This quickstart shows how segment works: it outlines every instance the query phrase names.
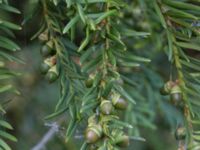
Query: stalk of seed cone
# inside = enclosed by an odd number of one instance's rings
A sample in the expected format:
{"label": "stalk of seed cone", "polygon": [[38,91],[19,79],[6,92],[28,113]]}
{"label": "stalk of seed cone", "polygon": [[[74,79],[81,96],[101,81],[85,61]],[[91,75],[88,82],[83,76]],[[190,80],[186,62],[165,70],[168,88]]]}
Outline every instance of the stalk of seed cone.
{"label": "stalk of seed cone", "polygon": [[122,98],[121,98],[120,94],[114,93],[116,94],[112,95],[112,102],[115,108],[123,110],[127,108],[128,104],[127,101]]}
{"label": "stalk of seed cone", "polygon": [[175,132],[175,136],[176,140],[184,140],[186,137],[186,131],[185,127],[178,127]]}
{"label": "stalk of seed cone", "polygon": [[56,65],[54,65],[48,72],[46,76],[46,78],[49,82],[50,83],[55,82],[53,81],[57,80],[58,76],[58,71],[57,73]]}
{"label": "stalk of seed cone", "polygon": [[120,137],[120,139],[116,144],[120,147],[128,147],[130,143],[129,137],[127,135],[123,135],[121,139]]}
{"label": "stalk of seed cone", "polygon": [[100,110],[102,114],[107,115],[111,114],[111,113],[113,109],[113,105],[112,105],[111,101],[107,100],[103,100],[100,105]]}
{"label": "stalk of seed cone", "polygon": [[94,124],[89,126],[88,127],[86,130],[85,136],[87,144],[88,143],[95,143],[96,142],[101,138],[102,134],[103,130],[102,132],[102,127],[99,125]]}
{"label": "stalk of seed cone", "polygon": [[172,87],[170,95],[171,100],[175,105],[179,104],[182,100],[182,92],[179,86],[177,85],[176,85]]}

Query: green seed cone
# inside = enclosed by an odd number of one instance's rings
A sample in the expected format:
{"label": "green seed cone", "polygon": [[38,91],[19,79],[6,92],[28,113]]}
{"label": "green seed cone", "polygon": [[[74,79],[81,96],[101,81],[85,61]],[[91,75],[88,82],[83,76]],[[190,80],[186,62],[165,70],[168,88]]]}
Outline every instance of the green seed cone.
{"label": "green seed cone", "polygon": [[57,80],[58,76],[56,73],[52,72],[48,72],[46,77],[50,84],[51,83],[52,83]]}
{"label": "green seed cone", "polygon": [[116,93],[115,92],[112,96],[112,102],[115,108],[123,110],[127,108],[128,104],[127,101],[122,98],[121,98],[120,94]]}
{"label": "green seed cone", "polygon": [[40,50],[42,56],[45,57],[47,57],[55,54],[56,52],[56,51],[48,46],[49,45],[45,45],[41,48],[41,52]]}
{"label": "green seed cone", "polygon": [[130,143],[129,137],[125,135],[121,138],[121,140],[117,142],[119,143],[115,143],[120,147],[128,147]]}
{"label": "green seed cone", "polygon": [[48,83],[53,83],[54,81],[58,79],[58,73],[56,69],[56,66],[53,66],[48,72],[46,76],[46,79],[50,82]]}
{"label": "green seed cone", "polygon": [[52,61],[52,57],[50,58],[46,58],[42,64],[40,66],[40,70],[42,74],[46,74],[49,70],[49,69],[55,65],[55,62]]}
{"label": "green seed cone", "polygon": [[184,127],[180,127],[178,128],[177,128],[175,132],[175,136],[176,140],[184,140],[186,137],[186,129]]}
{"label": "green seed cone", "polygon": [[161,88],[160,89],[160,94],[166,96],[164,95],[168,95],[170,93],[166,91],[164,87],[163,87]]}
{"label": "green seed cone", "polygon": [[163,95],[169,95],[172,89],[173,82],[171,81],[167,81],[169,82],[166,82],[162,88],[160,90],[160,94]]}
{"label": "green seed cone", "polygon": [[85,136],[87,143],[95,143],[96,142],[101,138],[102,134],[102,127],[99,125],[91,125],[93,126],[89,126],[86,130]]}
{"label": "green seed cone", "polygon": [[177,85],[175,85],[172,89],[170,94],[170,98],[173,103],[177,105],[177,104],[181,102],[183,97],[182,96],[182,92],[179,86]]}
{"label": "green seed cone", "polygon": [[175,105],[179,105],[177,104],[180,103],[182,101],[183,97],[182,98],[182,93],[174,93],[170,95],[170,98],[173,104],[174,103]]}
{"label": "green seed cone", "polygon": [[42,74],[46,74],[50,68],[50,66],[49,65],[45,63],[41,63],[40,67],[40,71]]}
{"label": "green seed cone", "polygon": [[85,84],[87,88],[91,88],[93,85],[93,79],[90,78],[86,80],[85,83]]}
{"label": "green seed cone", "polygon": [[126,109],[128,105],[127,101],[123,100],[125,99],[120,98],[115,102],[114,107],[118,109],[125,110]]}
{"label": "green seed cone", "polygon": [[95,143],[99,138],[100,137],[96,134],[97,133],[92,130],[87,130],[86,133],[85,137],[86,135],[86,139],[87,143]]}
{"label": "green seed cone", "polygon": [[111,114],[112,110],[113,110],[113,106],[111,102],[107,100],[103,100],[101,103],[100,108],[101,113],[105,115],[107,115]]}

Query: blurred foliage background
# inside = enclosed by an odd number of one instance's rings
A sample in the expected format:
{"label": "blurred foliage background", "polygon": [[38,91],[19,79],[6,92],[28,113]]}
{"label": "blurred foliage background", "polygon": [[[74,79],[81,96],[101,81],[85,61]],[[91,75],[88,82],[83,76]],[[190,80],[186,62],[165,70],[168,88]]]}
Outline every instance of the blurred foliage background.
{"label": "blurred foliage background", "polygon": [[[38,143],[45,134],[51,127],[45,125],[44,117],[52,113],[57,102],[59,88],[57,83],[50,84],[44,80],[44,79],[40,74],[38,67],[42,59],[40,55],[40,44],[37,40],[31,41],[30,38],[38,29],[38,18],[35,18],[34,20],[23,26],[23,30],[16,32],[17,40],[22,49],[20,52],[16,53],[17,57],[21,58],[26,64],[16,64],[14,63],[8,64],[13,68],[20,71],[22,75],[13,81],[18,90],[22,93],[18,96],[14,95],[6,95],[5,97],[10,100],[6,107],[7,111],[6,118],[15,127],[13,134],[17,137],[18,141],[17,143],[10,143],[13,149],[14,150],[28,150]],[[177,149],[177,144],[174,135],[173,128],[178,121],[181,120],[181,116],[177,110],[160,96],[158,88],[164,83],[161,78],[168,78],[164,75],[169,74],[166,69],[162,69],[163,67],[170,68],[166,56],[159,49],[163,46],[158,44],[158,49],[151,50],[151,46],[146,52],[153,60],[150,64],[144,66],[143,77],[145,81],[151,83],[151,80],[158,79],[155,86],[150,87],[150,93],[154,91],[155,98],[152,102],[152,122],[156,124],[156,127],[149,124],[150,128],[139,126],[141,132],[141,136],[145,138],[147,142],[132,141],[129,150],[135,149],[138,150],[172,150]],[[62,131],[66,129],[68,122],[66,119],[65,126],[61,127],[57,133],[46,145],[46,150],[78,150],[83,141],[81,137],[77,136],[68,143],[64,143],[64,136]],[[25,0],[12,0],[10,4],[22,11],[22,15],[9,15],[0,13],[1,16],[8,18],[19,24],[21,24],[23,20],[23,16],[27,15],[32,8],[31,1]],[[136,20],[138,28],[143,29],[141,30],[148,28],[148,23],[144,21]],[[135,70],[135,75],[141,75],[139,70]],[[156,44],[151,42],[151,39],[147,38],[143,40],[150,41],[150,44]],[[137,16],[140,8],[137,8],[135,12]],[[140,39],[136,39],[135,43],[139,43]],[[143,93],[147,99],[148,98],[148,94]],[[147,68],[150,68],[156,72],[151,71]],[[62,117],[67,118],[67,115]],[[136,47],[141,45],[135,45]]]}

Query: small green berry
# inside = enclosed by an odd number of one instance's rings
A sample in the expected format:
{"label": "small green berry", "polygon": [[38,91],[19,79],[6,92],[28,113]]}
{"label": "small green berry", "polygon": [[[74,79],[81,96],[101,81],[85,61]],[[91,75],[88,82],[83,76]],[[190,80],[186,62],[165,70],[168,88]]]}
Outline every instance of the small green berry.
{"label": "small green berry", "polygon": [[42,64],[41,62],[40,69],[40,70],[42,74],[46,74],[49,70],[50,68],[56,64],[55,59],[55,57],[50,57],[52,58],[46,58]]}
{"label": "small green berry", "polygon": [[111,102],[112,101],[104,100],[101,102],[100,109],[101,113],[105,115],[107,115],[111,114],[112,110],[113,110],[113,106]]}
{"label": "small green berry", "polygon": [[128,105],[127,101],[122,98],[121,98],[120,94],[116,93],[115,92],[112,96],[112,102],[115,108],[118,109],[125,110],[126,109]]}
{"label": "small green berry", "polygon": [[126,109],[128,105],[127,101],[126,101],[122,98],[120,98],[115,102],[114,107],[118,109],[125,110]]}
{"label": "small green berry", "polygon": [[42,56],[45,57],[46,57],[50,56],[55,55],[56,51],[47,45],[46,45],[42,46],[42,47],[40,51]]}
{"label": "small green berry", "polygon": [[85,136],[87,144],[88,143],[95,143],[96,142],[101,138],[102,134],[103,130],[102,132],[102,127],[99,125],[91,125],[93,126],[89,126],[86,130]]}
{"label": "small green berry", "polygon": [[90,78],[86,80],[85,83],[85,84],[87,88],[91,88],[93,85],[93,79]]}
{"label": "small green berry", "polygon": [[179,86],[177,85],[175,85],[172,89],[170,94],[170,98],[173,104],[174,103],[176,105],[180,103],[182,101],[183,97],[182,96],[182,92]]}
{"label": "small green berry", "polygon": [[46,76],[46,79],[50,82],[48,83],[53,83],[54,81],[58,79],[58,73],[56,69],[56,66],[53,66],[48,72]]}
{"label": "small green berry", "polygon": [[124,148],[129,146],[130,142],[129,137],[126,135],[122,135],[124,136],[120,139],[121,140],[117,142],[119,143],[115,143],[120,147],[124,147]]}
{"label": "small green berry", "polygon": [[40,71],[42,74],[46,74],[50,68],[50,66],[49,65],[45,63],[41,63],[40,67]]}
{"label": "small green berry", "polygon": [[160,94],[166,96],[164,95],[168,95],[170,93],[168,92],[164,89],[164,87],[163,87],[161,88],[160,89]]}

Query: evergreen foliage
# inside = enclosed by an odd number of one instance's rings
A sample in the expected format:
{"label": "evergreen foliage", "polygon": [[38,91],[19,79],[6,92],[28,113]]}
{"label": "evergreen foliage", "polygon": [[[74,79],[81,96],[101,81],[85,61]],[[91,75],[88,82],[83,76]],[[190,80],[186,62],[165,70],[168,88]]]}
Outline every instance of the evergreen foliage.
{"label": "evergreen foliage", "polygon": [[[70,117],[70,121],[67,127],[65,135],[65,141],[67,142],[77,133],[78,129],[85,129],[81,133],[85,138],[80,150],[92,149],[103,150],[117,150],[124,147],[128,147],[131,140],[145,140],[140,133],[140,127],[147,127],[152,129],[156,129],[156,125],[155,120],[159,115],[157,110],[162,113],[166,120],[170,125],[175,134],[179,149],[185,149],[198,150],[200,147],[200,132],[198,127],[200,118],[199,103],[200,96],[199,92],[200,88],[200,61],[198,56],[200,48],[200,2],[193,0],[119,0],[42,0],[33,2],[34,8],[29,15],[24,18],[24,24],[37,17],[39,23],[39,30],[33,35],[32,40],[38,38],[42,44],[41,53],[42,61],[40,68],[46,79],[51,83],[58,80],[60,89],[60,96],[56,105],[53,113],[46,117],[46,120],[54,119],[59,122],[64,123],[59,119],[66,114]],[[20,49],[17,45],[9,39],[13,37],[12,30],[17,30],[21,27],[1,19],[0,28],[4,36],[0,36],[0,45],[3,50],[0,53],[0,57],[8,60],[19,61],[8,52]],[[13,71],[9,71],[2,66],[1,69],[1,79],[9,78],[17,74]],[[0,9],[14,13],[20,12],[5,2],[0,2]],[[13,90],[13,86],[7,85],[0,88],[0,92]],[[10,125],[3,121],[2,126],[10,129]],[[166,60],[159,60],[159,56],[165,54]],[[8,146],[2,141],[0,141],[5,150]],[[15,141],[15,138],[10,135],[5,137]],[[163,63],[167,64],[164,69],[160,67]],[[5,136],[0,131],[0,135]]]}
{"label": "evergreen foliage", "polygon": [[[15,36],[13,32],[13,30],[19,30],[22,28],[21,27],[7,20],[4,20],[4,18],[0,18],[0,94],[2,94],[8,92],[13,92],[17,94],[19,94],[19,92],[14,88],[12,84],[7,81],[17,75],[18,75],[18,73],[11,69],[7,68],[8,61],[13,62],[22,62],[13,56],[13,52],[20,50],[20,47],[14,42],[15,38]],[[17,140],[14,136],[9,133],[8,134],[8,130],[12,130],[13,128],[8,122],[3,119],[4,115],[6,112],[3,107],[7,102],[6,101],[2,101],[2,97],[0,103],[0,114],[1,118],[0,119],[0,149],[3,150],[11,150],[10,146],[4,140],[8,140],[16,142]],[[9,3],[5,0],[1,1],[0,2],[0,9],[1,13],[13,13],[20,14],[20,11],[13,7],[8,4]]]}

